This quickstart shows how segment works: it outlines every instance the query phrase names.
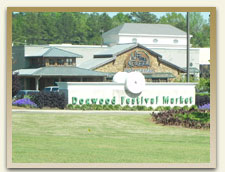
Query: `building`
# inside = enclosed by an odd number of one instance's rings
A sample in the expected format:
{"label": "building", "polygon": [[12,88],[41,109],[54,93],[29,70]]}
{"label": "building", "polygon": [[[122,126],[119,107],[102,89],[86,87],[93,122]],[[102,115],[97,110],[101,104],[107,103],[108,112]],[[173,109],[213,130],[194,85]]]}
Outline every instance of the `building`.
{"label": "building", "polygon": [[[24,46],[24,57],[22,57],[20,52],[18,57],[14,51],[14,73],[18,73],[24,80],[24,89],[42,89],[47,86],[55,85],[55,82],[62,81],[81,81],[85,82],[102,81],[111,81],[112,77],[115,73],[124,71],[128,72],[135,71],[141,71],[145,76],[147,81],[158,82],[166,82],[173,81],[182,77],[186,70],[178,66],[163,59],[161,55],[151,50],[140,44],[120,44],[109,47],[101,47],[64,45],[28,46]],[[23,66],[17,65],[17,61],[22,58],[24,60]],[[18,47],[14,50],[18,51]]]}
{"label": "building", "polygon": [[[187,33],[175,27],[168,24],[154,24],[132,23],[125,23],[104,33],[103,34],[104,45],[105,44],[110,46],[118,44],[138,43],[152,50],[161,55],[163,59],[168,61],[182,68],[186,69],[187,65],[186,64],[187,58],[186,54],[187,40]],[[191,76],[199,77],[199,68],[200,48],[190,48],[190,65],[189,67]],[[193,37],[190,35],[190,39]]]}
{"label": "building", "polygon": [[[174,47],[178,48],[179,47],[186,48],[187,43],[186,39],[187,35],[186,32],[183,31],[171,25],[167,24],[154,24],[132,23],[125,23],[123,24],[118,26],[106,32],[102,35],[104,42],[104,44],[109,45],[121,44],[128,43],[138,43],[143,45],[147,47]],[[191,34],[190,39],[192,36]]]}
{"label": "building", "polygon": [[[186,51],[185,47],[186,33],[170,25],[144,24],[123,24],[103,34],[103,37],[105,45],[101,46],[91,45],[73,45],[69,44],[43,45],[36,45],[14,46],[12,55],[13,57],[13,72],[22,77],[24,89],[37,89],[41,90],[45,87],[55,85],[59,81],[70,82],[68,81],[85,82],[100,82],[111,81],[114,74],[118,72],[127,71],[125,72],[139,71],[144,74],[146,81],[153,82],[169,82],[179,80],[185,76],[186,70]],[[190,73],[193,75],[198,76],[199,64],[199,50],[197,49],[191,48],[190,52],[191,56],[190,61]],[[154,38],[158,40],[158,42],[153,42]],[[135,42],[133,38],[136,38]],[[176,39],[179,41],[174,41]]]}

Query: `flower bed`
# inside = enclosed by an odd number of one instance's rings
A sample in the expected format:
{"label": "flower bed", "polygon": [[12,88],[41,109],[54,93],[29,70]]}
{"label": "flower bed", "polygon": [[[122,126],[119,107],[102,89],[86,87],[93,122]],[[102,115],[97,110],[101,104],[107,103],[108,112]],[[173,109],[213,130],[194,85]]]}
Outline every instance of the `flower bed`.
{"label": "flower bed", "polygon": [[199,106],[199,109],[206,110],[210,110],[210,103],[206,104],[205,104],[201,106]]}
{"label": "flower bed", "polygon": [[28,98],[22,98],[24,99],[20,99],[13,102],[12,105],[23,107],[28,107],[35,108],[38,106]]}

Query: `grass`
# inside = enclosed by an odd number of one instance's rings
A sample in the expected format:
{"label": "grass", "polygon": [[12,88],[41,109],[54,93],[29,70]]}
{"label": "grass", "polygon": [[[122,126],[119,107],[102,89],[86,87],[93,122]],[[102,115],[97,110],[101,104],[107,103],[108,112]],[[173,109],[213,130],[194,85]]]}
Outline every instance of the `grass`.
{"label": "grass", "polygon": [[69,114],[41,114],[29,113],[23,114],[17,113],[13,113],[13,138],[12,149],[13,163],[90,163],[208,163],[210,160],[210,134],[209,130],[190,129],[186,128],[169,126],[162,126],[158,124],[154,124],[150,119],[150,115],[134,115],[116,114],[110,115],[96,114],[85,114],[81,115]]}

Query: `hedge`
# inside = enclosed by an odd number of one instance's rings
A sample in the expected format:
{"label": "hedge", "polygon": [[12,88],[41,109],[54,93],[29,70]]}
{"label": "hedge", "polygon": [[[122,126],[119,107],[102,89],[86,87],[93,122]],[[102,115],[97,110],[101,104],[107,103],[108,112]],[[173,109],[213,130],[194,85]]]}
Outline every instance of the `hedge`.
{"label": "hedge", "polygon": [[65,97],[66,96],[62,93],[56,92],[38,92],[40,93],[31,94],[31,101],[35,103],[39,108],[47,107],[54,108],[64,109],[65,108],[67,103]]}

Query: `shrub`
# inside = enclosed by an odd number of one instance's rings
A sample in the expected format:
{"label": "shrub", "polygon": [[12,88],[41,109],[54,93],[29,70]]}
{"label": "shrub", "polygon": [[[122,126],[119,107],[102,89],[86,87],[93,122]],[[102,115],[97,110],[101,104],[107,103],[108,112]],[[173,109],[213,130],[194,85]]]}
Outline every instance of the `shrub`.
{"label": "shrub", "polygon": [[18,73],[14,74],[12,76],[12,97],[16,95],[22,87],[21,88],[20,77],[19,78]]}
{"label": "shrub", "polygon": [[159,106],[155,108],[155,111],[163,111],[164,110],[164,106]]}
{"label": "shrub", "polygon": [[205,104],[209,104],[210,102],[210,96],[208,95],[202,95],[204,96],[197,94],[196,95],[195,99],[196,103],[195,103],[197,106],[201,106]]}
{"label": "shrub", "polygon": [[31,100],[35,103],[36,103],[39,108],[48,107],[53,108],[55,107],[60,109],[64,109],[66,105],[66,102],[65,97],[63,93],[53,92],[41,92],[33,94],[32,93]]}
{"label": "shrub", "polygon": [[68,104],[67,106],[67,110],[68,109],[72,110],[73,109],[73,105],[72,104]]}
{"label": "shrub", "polygon": [[125,106],[124,107],[123,105],[122,110],[131,110],[131,107],[127,105]]}
{"label": "shrub", "polygon": [[117,104],[115,105],[114,106],[114,110],[121,110],[122,108],[122,106],[118,104]]}
{"label": "shrub", "polygon": [[183,105],[182,110],[187,110],[185,111],[189,110],[189,108],[186,104],[186,106],[184,106]]}
{"label": "shrub", "polygon": [[30,107],[35,108],[38,106],[36,104],[29,99],[27,98],[22,98],[24,99],[20,99],[13,102],[12,104],[17,106],[26,107]]}
{"label": "shrub", "polygon": [[178,110],[182,108],[178,106],[175,106],[171,109],[176,110]]}
{"label": "shrub", "polygon": [[196,87],[196,91],[199,92],[210,92],[210,78],[202,78],[202,76],[199,80],[199,82],[197,86]]}
{"label": "shrub", "polygon": [[193,105],[188,109],[193,110],[197,110],[198,108],[198,106],[197,105]]}
{"label": "shrub", "polygon": [[81,110],[81,106],[79,105],[73,105],[73,109],[76,110]]}
{"label": "shrub", "polygon": [[178,110],[173,110],[165,111],[157,113],[152,112],[152,118],[154,122],[159,123],[165,125],[178,125],[190,128],[210,128],[210,115],[209,111],[205,110],[201,110],[199,109],[197,110],[193,108],[192,109],[186,110],[182,109]]}
{"label": "shrub", "polygon": [[147,109],[147,110],[152,111],[153,109],[153,107],[149,106]]}

